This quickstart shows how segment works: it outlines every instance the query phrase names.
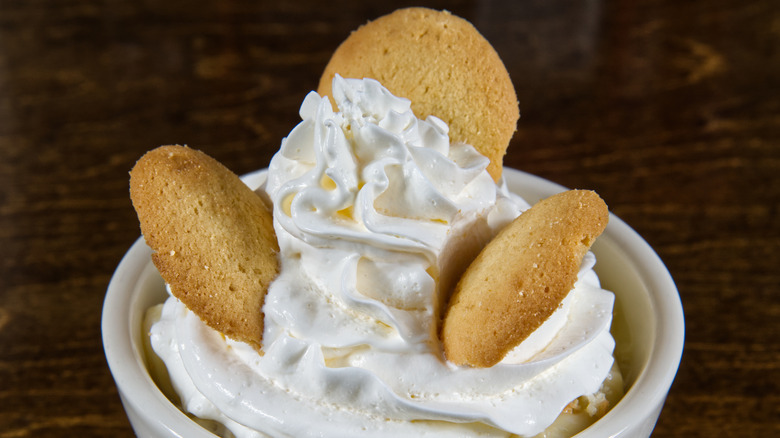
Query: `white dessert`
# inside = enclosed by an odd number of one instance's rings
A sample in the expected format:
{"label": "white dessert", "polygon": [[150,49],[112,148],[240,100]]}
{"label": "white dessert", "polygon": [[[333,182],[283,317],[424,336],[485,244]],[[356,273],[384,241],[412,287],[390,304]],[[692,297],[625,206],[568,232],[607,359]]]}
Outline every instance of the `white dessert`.
{"label": "white dessert", "polygon": [[[565,422],[581,422],[579,430],[603,412],[603,398],[621,396],[619,372],[612,371],[614,342],[610,332],[614,295],[600,287],[591,253],[584,259],[576,285],[552,317],[495,367],[480,369],[454,366],[446,361],[436,334],[446,293],[478,249],[529,205],[494,182],[485,169],[489,161],[467,144],[450,144],[446,124],[434,117],[419,121],[412,112],[408,100],[393,96],[376,81],[334,78],[333,93],[339,112],[334,112],[329,101],[311,92],[300,107],[301,122],[287,137],[270,164],[263,192],[274,204],[274,225],[280,248],[281,271],[266,295],[263,354],[212,331],[174,297],[168,298],[150,331],[152,348],[164,362],[184,410],[200,418],[218,421],[237,437],[454,436],[569,436]],[[548,429],[564,409],[580,412],[557,422],[556,429]]]}

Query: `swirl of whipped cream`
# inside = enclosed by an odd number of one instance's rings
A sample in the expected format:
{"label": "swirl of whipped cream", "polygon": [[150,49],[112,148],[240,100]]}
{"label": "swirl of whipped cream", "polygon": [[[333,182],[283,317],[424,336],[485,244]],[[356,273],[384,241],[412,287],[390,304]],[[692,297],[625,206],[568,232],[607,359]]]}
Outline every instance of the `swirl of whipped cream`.
{"label": "swirl of whipped cream", "polygon": [[591,253],[584,260],[576,286],[551,318],[499,364],[487,369],[457,367],[445,361],[437,337],[437,324],[448,290],[479,248],[526,207],[526,203],[495,183],[485,169],[489,162],[469,145],[449,143],[446,124],[436,118],[416,119],[407,100],[393,96],[376,81],[337,78],[332,85],[338,113],[327,99],[310,92],[300,110],[302,122],[289,134],[270,164],[264,189],[274,204],[274,224],[280,246],[281,272],[266,294],[263,356],[243,344],[227,340],[210,330],[173,297],[166,302],[160,321],[152,327],[152,346],[165,363],[186,408],[198,416],[218,420],[238,436],[397,436],[403,433],[440,436],[509,435],[533,436],[547,428],[571,400],[597,391],[612,367],[614,342],[609,332],[614,295],[600,288]]}

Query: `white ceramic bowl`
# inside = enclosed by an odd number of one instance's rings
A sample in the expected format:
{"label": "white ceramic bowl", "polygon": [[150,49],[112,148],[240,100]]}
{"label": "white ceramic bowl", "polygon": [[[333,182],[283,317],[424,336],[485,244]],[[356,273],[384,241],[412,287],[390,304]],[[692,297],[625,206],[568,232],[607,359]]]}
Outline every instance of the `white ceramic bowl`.
{"label": "white ceramic bowl", "polygon": [[[617,217],[611,215],[609,224],[592,248],[597,257],[596,270],[605,288],[617,293],[613,329],[617,344],[615,355],[624,375],[627,391],[623,399],[600,420],[579,434],[576,438],[631,437],[647,437],[651,434],[677,371],[683,348],[684,332],[684,317],[677,289],[668,271],[657,255],[641,237]],[[151,251],[140,237],[120,262],[109,284],[103,308],[102,327],[104,350],[126,412],[137,435],[141,437],[215,437],[211,433],[200,427],[166,398],[150,376],[143,352],[144,333],[142,326],[145,310],[165,299],[164,285],[150,259]],[[510,189],[532,203],[566,188],[535,176],[511,169],[505,169],[504,176]],[[245,176],[244,181],[251,187],[258,187],[266,176],[263,170]]]}

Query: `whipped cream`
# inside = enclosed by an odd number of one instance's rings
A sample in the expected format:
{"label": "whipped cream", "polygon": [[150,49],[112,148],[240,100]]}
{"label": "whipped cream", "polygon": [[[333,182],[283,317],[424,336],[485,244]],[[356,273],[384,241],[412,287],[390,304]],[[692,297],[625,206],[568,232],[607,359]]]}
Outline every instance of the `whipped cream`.
{"label": "whipped cream", "polygon": [[229,340],[206,326],[175,297],[168,298],[150,332],[152,347],[165,363],[184,409],[199,417],[219,421],[238,437],[281,436],[426,436],[534,436],[549,426],[570,401],[597,392],[613,366],[614,342],[609,332],[614,295],[602,289],[592,268],[596,259],[591,253],[584,259],[576,285],[552,317],[495,367],[480,369],[454,366],[446,361],[437,337],[438,323],[449,290],[479,249],[529,205],[493,180],[485,170],[489,161],[467,144],[449,144],[447,124],[436,118],[416,119],[407,100],[393,96],[374,79],[354,80],[335,77],[332,96],[340,111],[334,111],[329,100],[311,92],[299,110],[303,121],[289,134],[270,163],[263,192],[273,203],[274,226],[280,246],[281,271],[264,300],[265,327],[262,355],[247,345]]}

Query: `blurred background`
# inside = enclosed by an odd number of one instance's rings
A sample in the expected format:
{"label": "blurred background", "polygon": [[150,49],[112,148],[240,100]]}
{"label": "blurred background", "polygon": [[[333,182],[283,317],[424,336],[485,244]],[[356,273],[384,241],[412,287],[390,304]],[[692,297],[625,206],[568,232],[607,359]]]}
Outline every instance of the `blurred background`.
{"label": "blurred background", "polygon": [[644,236],[667,264],[678,285],[686,314],[687,338],[681,367],[654,437],[780,436],[780,294],[780,52],[780,9],[775,1],[567,0],[378,2],[350,1],[281,1],[0,0],[0,438],[38,436],[132,436],[103,355],[99,324],[103,297],[113,270],[140,232],[128,195],[128,171],[144,152],[162,144],[184,144],[203,150],[240,175],[266,166],[283,138],[299,121],[298,107],[318,79],[332,52],[351,30],[396,8],[415,5],[446,9],[472,22],[496,49],[511,74],[520,103],[521,118],[504,164],[573,188],[596,189],[616,214]]}

